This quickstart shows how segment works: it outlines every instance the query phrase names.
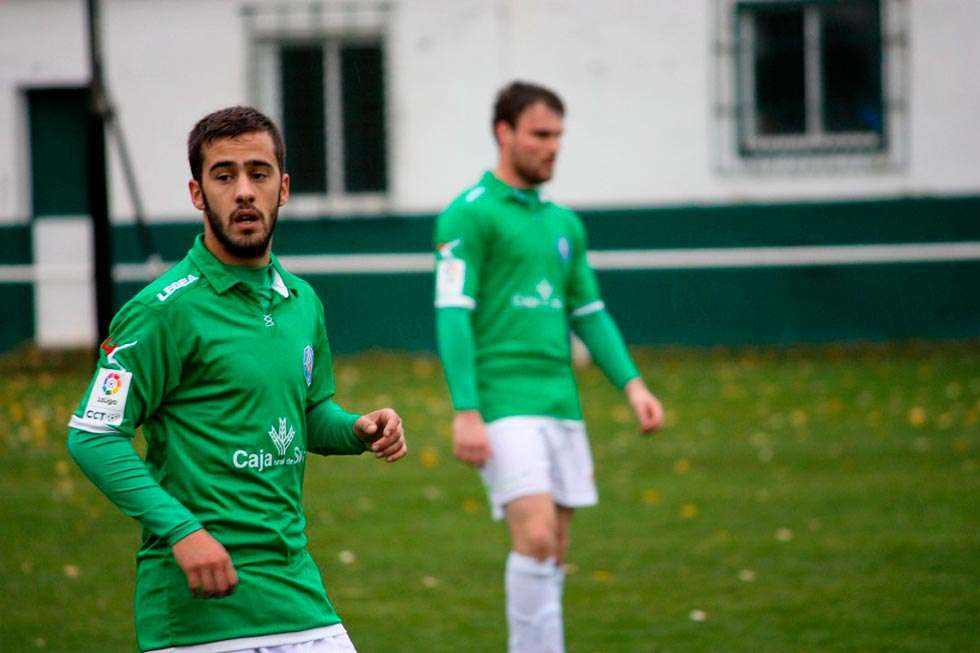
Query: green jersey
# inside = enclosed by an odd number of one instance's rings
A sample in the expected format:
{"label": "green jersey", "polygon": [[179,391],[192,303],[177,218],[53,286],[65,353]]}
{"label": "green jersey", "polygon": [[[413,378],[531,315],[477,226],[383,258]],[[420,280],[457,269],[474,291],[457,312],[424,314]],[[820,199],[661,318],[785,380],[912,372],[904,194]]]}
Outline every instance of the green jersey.
{"label": "green jersey", "polygon": [[462,192],[436,220],[436,307],[441,310],[456,308],[471,310],[479,409],[485,421],[516,415],[541,415],[581,420],[581,411],[570,361],[569,320],[604,310],[593,271],[587,261],[585,231],[575,212],[543,199],[536,190],[512,188],[487,171],[478,184]]}
{"label": "green jersey", "polygon": [[[326,595],[317,567],[307,552],[301,493],[306,453],[356,453],[365,450],[351,429],[356,416],[344,413],[341,441],[326,442],[309,425],[310,413],[334,395],[334,380],[322,306],[310,285],[284,270],[273,256],[270,293],[242,281],[208,251],[199,236],[187,257],[129,301],[115,317],[89,389],[71,420],[69,441],[114,434],[131,438],[140,426],[146,441],[146,487],[129,488],[112,498],[145,525],[138,557],[136,604],[137,635],[141,650],[308,630],[341,622]],[[202,526],[228,550],[240,580],[235,592],[225,599],[193,599],[184,575],[171,554],[170,545]],[[126,507],[126,492],[153,491],[146,500]],[[111,459],[82,466],[95,480],[101,464],[112,467]]]}

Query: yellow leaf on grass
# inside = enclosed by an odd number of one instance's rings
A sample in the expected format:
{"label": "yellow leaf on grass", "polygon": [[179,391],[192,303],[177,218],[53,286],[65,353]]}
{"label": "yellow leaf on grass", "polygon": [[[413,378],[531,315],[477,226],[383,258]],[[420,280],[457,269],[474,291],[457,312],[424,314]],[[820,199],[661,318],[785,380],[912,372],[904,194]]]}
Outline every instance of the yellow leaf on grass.
{"label": "yellow leaf on grass", "polygon": [[433,447],[425,447],[420,454],[420,461],[423,466],[429,468],[433,467],[438,464],[438,453]]}
{"label": "yellow leaf on grass", "polygon": [[915,427],[920,427],[925,423],[927,418],[925,409],[920,406],[913,406],[908,412],[908,420],[911,425]]}
{"label": "yellow leaf on grass", "polygon": [[642,497],[643,502],[649,505],[654,505],[658,503],[660,499],[660,495],[658,491],[654,489],[650,488],[643,491]]}
{"label": "yellow leaf on grass", "polygon": [[603,570],[594,570],[591,574],[592,579],[597,582],[602,582],[600,583],[608,582],[611,578],[611,573],[607,570]]}

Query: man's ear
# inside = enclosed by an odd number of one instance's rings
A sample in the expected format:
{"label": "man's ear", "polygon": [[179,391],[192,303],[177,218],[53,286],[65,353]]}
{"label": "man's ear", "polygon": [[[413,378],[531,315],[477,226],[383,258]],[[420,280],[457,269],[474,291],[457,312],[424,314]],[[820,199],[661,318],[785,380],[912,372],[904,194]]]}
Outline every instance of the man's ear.
{"label": "man's ear", "polygon": [[188,181],[188,187],[192,203],[198,210],[203,211],[206,209],[203,192],[200,184],[194,178]]}
{"label": "man's ear", "polygon": [[280,184],[279,201],[279,206],[282,207],[288,201],[290,186],[290,178],[288,173],[283,173]]}
{"label": "man's ear", "polygon": [[512,142],[514,129],[506,121],[500,120],[494,126],[494,133],[498,144],[502,145],[506,143]]}

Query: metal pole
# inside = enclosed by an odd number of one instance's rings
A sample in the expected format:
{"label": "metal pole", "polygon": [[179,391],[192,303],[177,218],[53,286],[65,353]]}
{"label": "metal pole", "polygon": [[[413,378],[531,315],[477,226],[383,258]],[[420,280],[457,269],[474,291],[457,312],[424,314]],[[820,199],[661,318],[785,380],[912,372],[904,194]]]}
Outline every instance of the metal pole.
{"label": "metal pole", "polygon": [[91,71],[88,102],[87,137],[88,207],[93,227],[94,257],[94,278],[96,297],[96,310],[98,343],[109,336],[109,326],[113,314],[112,237],[109,216],[105,143],[105,120],[107,109],[103,78],[99,8],[99,0],[87,0],[88,41]]}

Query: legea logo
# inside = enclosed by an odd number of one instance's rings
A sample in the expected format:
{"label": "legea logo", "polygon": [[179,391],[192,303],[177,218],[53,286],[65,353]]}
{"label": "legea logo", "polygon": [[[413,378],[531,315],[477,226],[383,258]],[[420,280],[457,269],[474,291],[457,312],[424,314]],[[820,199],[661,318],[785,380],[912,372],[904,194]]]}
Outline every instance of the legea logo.
{"label": "legea logo", "polygon": [[275,425],[271,426],[267,434],[275,447],[275,454],[264,449],[253,451],[241,449],[235,451],[232,457],[233,465],[239,469],[248,468],[260,472],[270,467],[286,465],[294,465],[302,463],[305,457],[305,451],[298,446],[289,447],[295,437],[295,429],[289,425],[287,419],[283,417],[278,419],[278,429]]}
{"label": "legea logo", "polygon": [[157,298],[161,302],[165,301],[178,290],[198,280],[199,277],[189,273],[188,275],[173,282],[164,287],[162,291],[157,294]]}
{"label": "legea logo", "polygon": [[114,395],[120,392],[123,386],[123,381],[121,375],[115,372],[110,372],[105,377],[102,384],[102,390],[105,395]]}

